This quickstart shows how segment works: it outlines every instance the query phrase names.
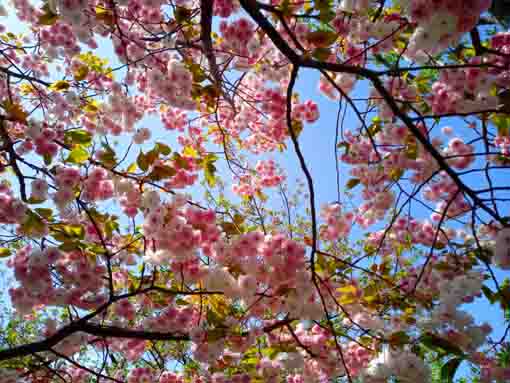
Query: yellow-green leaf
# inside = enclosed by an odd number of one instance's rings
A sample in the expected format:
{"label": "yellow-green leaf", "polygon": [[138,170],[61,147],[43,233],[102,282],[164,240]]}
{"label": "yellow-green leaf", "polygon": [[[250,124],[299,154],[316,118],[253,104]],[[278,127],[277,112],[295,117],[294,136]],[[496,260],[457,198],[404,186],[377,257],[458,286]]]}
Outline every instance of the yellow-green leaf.
{"label": "yellow-green leaf", "polygon": [[361,182],[360,179],[356,178],[352,178],[347,181],[346,186],[347,190],[353,189],[355,187]]}
{"label": "yellow-green leaf", "polygon": [[89,68],[87,65],[83,64],[79,66],[73,71],[73,75],[76,81],[81,81],[85,79],[89,73]]}
{"label": "yellow-green leaf", "polygon": [[65,80],[59,80],[50,85],[49,89],[55,91],[59,92],[68,90],[70,86],[69,82]]}
{"label": "yellow-green leaf", "polygon": [[84,110],[86,113],[93,114],[97,113],[99,110],[99,104],[97,101],[93,100],[92,101],[88,101],[84,107]]}
{"label": "yellow-green leaf", "polygon": [[303,129],[303,123],[300,121],[294,120],[296,121],[292,121],[291,127],[295,137],[299,137]]}
{"label": "yellow-green leaf", "polygon": [[454,378],[458,368],[464,359],[464,358],[457,357],[451,359],[447,362],[441,367],[441,383],[452,383],[454,382]]}
{"label": "yellow-green leaf", "polygon": [[494,114],[491,119],[492,123],[496,126],[498,134],[498,135],[503,136],[508,136],[510,133],[510,118],[502,114]]}
{"label": "yellow-green leaf", "polygon": [[327,47],[333,44],[336,40],[338,36],[336,33],[327,31],[315,31],[313,32],[309,32],[306,37],[309,43],[316,47]]}
{"label": "yellow-green leaf", "polygon": [[396,168],[391,170],[390,174],[389,174],[391,179],[396,182],[397,181],[401,178],[404,172],[405,171],[401,168]]}
{"label": "yellow-green leaf", "polygon": [[20,122],[26,122],[28,115],[19,104],[7,101],[3,106],[9,119]]}
{"label": "yellow-green leaf", "polygon": [[170,178],[176,174],[176,170],[173,168],[169,166],[155,166],[151,173],[150,173],[148,177],[152,180],[155,181],[159,181],[165,179]]}
{"label": "yellow-green leaf", "polygon": [[77,147],[71,151],[67,159],[65,160],[68,162],[79,164],[86,162],[89,157],[88,153],[83,147],[79,146]]}
{"label": "yellow-green leaf", "polygon": [[116,165],[117,161],[116,162],[115,152],[109,145],[105,144],[102,145],[103,149],[103,150],[100,157],[100,160],[103,164],[104,165],[108,167],[112,167]]}
{"label": "yellow-green leaf", "polygon": [[133,164],[130,164],[126,170],[127,173],[132,173],[136,170],[137,166],[137,164],[135,163],[131,163]]}
{"label": "yellow-green leaf", "polygon": [[315,48],[312,52],[312,57],[320,61],[324,61],[330,57],[331,53],[330,49],[323,47],[318,47],[320,48]]}
{"label": "yellow-green leaf", "polygon": [[92,140],[92,134],[85,130],[71,130],[64,133],[64,139],[67,144],[78,144],[87,146],[91,144]]}
{"label": "yellow-green leaf", "polygon": [[113,25],[114,21],[114,16],[113,11],[100,6],[96,6],[95,11],[96,19],[104,22],[104,24],[109,25]]}
{"label": "yellow-green leaf", "polygon": [[348,286],[344,286],[337,288],[337,291],[343,294],[356,294],[357,290],[355,286],[351,285],[346,285]]}
{"label": "yellow-green leaf", "polygon": [[40,216],[29,209],[26,214],[25,220],[21,226],[22,230],[24,234],[29,235],[38,236],[44,234],[46,230],[46,225]]}
{"label": "yellow-green leaf", "polygon": [[48,4],[44,4],[42,8],[43,12],[44,12],[38,19],[38,23],[41,25],[53,25],[58,19],[58,15],[53,12],[50,8]]}
{"label": "yellow-green leaf", "polygon": [[11,254],[11,250],[7,248],[0,248],[0,258],[4,258],[10,256]]}
{"label": "yellow-green leaf", "polygon": [[399,345],[403,345],[410,342],[410,338],[408,334],[404,331],[400,331],[393,333],[390,335],[388,340],[391,345],[395,346]]}
{"label": "yellow-green leaf", "polygon": [[208,185],[213,188],[216,184],[216,178],[215,176],[216,168],[213,162],[209,161],[205,163],[204,170],[204,175]]}
{"label": "yellow-green leaf", "polygon": [[340,304],[345,305],[352,304],[356,302],[358,300],[357,295],[357,290],[355,286],[349,285],[348,286],[344,286],[337,289],[337,290],[340,294],[340,296],[338,300]]}
{"label": "yellow-green leaf", "polygon": [[38,214],[46,219],[50,219],[52,217],[53,213],[52,209],[46,208],[37,208],[35,209],[34,209]]}
{"label": "yellow-green leaf", "polygon": [[223,230],[223,232],[227,234],[228,235],[236,235],[241,234],[240,230],[239,230],[237,225],[231,222],[223,222],[220,224]]}
{"label": "yellow-green leaf", "polygon": [[150,164],[146,155],[141,151],[140,150],[139,156],[138,154],[136,162],[138,167],[143,171],[147,171],[150,165]]}
{"label": "yellow-green leaf", "polygon": [[157,141],[153,150],[161,154],[165,155],[169,155],[171,152],[171,148],[167,145],[163,143]]}
{"label": "yellow-green leaf", "polygon": [[182,157],[179,153],[175,152],[173,153],[172,159],[179,168],[185,169],[189,169],[189,165],[187,160]]}
{"label": "yellow-green leaf", "polygon": [[198,156],[198,152],[194,148],[190,146],[186,146],[183,151],[183,154],[186,156],[190,157],[195,158]]}

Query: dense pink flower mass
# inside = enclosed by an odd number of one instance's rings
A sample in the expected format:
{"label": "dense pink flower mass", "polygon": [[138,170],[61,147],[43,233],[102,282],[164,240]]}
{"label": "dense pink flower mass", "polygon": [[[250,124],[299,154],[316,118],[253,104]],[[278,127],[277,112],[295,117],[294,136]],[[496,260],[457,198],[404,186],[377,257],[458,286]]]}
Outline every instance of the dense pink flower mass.
{"label": "dense pink flower mass", "polygon": [[[452,383],[460,364],[471,366],[473,381],[488,383],[509,381],[510,243],[510,39],[497,0],[342,0],[337,2],[270,0],[11,0],[0,6],[0,253],[5,293],[0,331],[0,383],[106,382],[129,383],[219,383],[432,382],[435,374]],[[488,306],[500,316],[487,318],[482,312]]]}

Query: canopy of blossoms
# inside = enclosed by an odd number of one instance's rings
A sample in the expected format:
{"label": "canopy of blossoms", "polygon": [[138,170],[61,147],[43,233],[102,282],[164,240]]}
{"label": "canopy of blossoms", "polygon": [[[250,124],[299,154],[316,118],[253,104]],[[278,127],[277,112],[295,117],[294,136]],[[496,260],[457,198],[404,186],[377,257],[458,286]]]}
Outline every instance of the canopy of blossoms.
{"label": "canopy of blossoms", "polygon": [[[471,367],[476,382],[510,382],[510,96],[510,34],[496,11],[503,1],[469,0],[11,0],[0,3],[0,251],[5,291],[0,336],[0,383],[106,382],[151,383],[218,383],[433,382],[452,382],[460,365]],[[337,202],[322,200],[303,143],[308,130],[327,136],[335,155],[323,159],[335,162],[337,173],[326,186],[338,194]],[[475,300],[495,308],[507,322],[483,323],[468,307]],[[295,159],[301,183],[292,185],[281,157]],[[323,106],[339,109],[337,122],[322,118]],[[304,89],[297,84],[304,74],[316,80]]]}

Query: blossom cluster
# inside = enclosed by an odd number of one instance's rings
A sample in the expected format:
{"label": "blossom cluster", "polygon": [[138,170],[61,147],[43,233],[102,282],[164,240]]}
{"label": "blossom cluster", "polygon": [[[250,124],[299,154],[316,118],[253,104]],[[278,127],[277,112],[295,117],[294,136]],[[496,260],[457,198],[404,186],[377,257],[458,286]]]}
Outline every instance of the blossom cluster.
{"label": "blossom cluster", "polygon": [[0,223],[5,224],[21,223],[25,219],[26,205],[22,201],[15,197],[10,189],[10,187],[5,184],[0,184]]}
{"label": "blossom cluster", "polygon": [[[84,257],[78,252],[63,253],[58,248],[48,247],[43,250],[32,250],[30,245],[19,250],[13,258],[8,260],[8,266],[12,267],[20,286],[10,288],[9,292],[14,307],[21,313],[28,313],[34,308],[42,309],[46,306],[65,306],[71,304],[84,309],[96,307],[105,301],[105,296],[100,293],[105,284],[102,275],[106,270],[104,266]],[[63,283],[59,286],[54,286],[52,278],[52,271],[57,271]]]}
{"label": "blossom cluster", "polygon": [[272,160],[260,160],[255,166],[255,174],[246,174],[239,177],[239,182],[233,185],[232,188],[233,192],[242,196],[252,196],[261,191],[262,189],[270,187],[275,187],[281,184],[285,179],[285,175],[279,173],[276,163]]}

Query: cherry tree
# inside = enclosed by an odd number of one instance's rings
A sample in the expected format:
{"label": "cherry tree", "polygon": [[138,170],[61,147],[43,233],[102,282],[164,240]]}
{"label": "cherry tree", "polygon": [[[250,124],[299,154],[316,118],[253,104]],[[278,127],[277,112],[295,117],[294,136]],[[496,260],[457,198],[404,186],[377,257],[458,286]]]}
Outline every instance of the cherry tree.
{"label": "cherry tree", "polygon": [[[510,222],[510,33],[505,32],[504,1],[483,0],[82,0],[13,0],[0,6],[0,179],[0,253],[5,284],[0,347],[0,382],[126,382],[130,383],[367,382],[452,382],[461,363],[473,369],[475,382],[510,381],[510,324],[481,322],[468,305],[476,300],[493,307],[510,322]],[[335,125],[330,139],[336,171],[328,186],[338,197],[336,202],[321,200],[316,178],[302,145],[305,131]],[[281,156],[296,159],[301,177],[297,185],[291,182]],[[321,118],[322,105],[338,109],[337,122]],[[298,86],[304,71],[315,79],[312,87]]]}

